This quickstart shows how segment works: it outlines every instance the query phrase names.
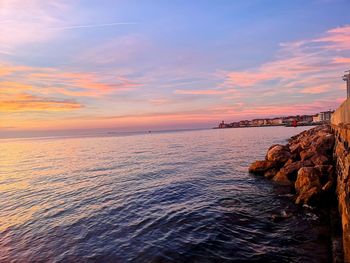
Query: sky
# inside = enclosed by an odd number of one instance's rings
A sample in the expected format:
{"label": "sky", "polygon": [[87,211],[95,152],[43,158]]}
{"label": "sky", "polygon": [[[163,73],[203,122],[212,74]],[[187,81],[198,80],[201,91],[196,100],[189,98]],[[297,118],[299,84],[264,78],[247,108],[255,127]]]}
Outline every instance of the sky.
{"label": "sky", "polygon": [[345,70],[350,70],[350,0],[298,0],[290,1],[268,0],[222,0],[218,1],[202,0],[175,0],[171,1],[153,0],[102,1],[94,0],[0,0],[0,136],[41,132],[84,130],[105,130],[128,131],[212,127],[222,120],[229,122],[260,117],[271,117],[298,114],[312,114],[337,107],[345,98],[345,83],[341,78]]}

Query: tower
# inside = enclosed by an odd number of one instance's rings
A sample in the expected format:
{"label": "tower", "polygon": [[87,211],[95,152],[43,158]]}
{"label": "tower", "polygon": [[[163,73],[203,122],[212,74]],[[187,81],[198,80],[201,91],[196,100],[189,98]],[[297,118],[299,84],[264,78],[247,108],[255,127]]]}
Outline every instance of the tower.
{"label": "tower", "polygon": [[343,76],[343,80],[346,81],[347,91],[347,98],[349,98],[350,96],[350,70],[346,71],[344,71],[348,73]]}

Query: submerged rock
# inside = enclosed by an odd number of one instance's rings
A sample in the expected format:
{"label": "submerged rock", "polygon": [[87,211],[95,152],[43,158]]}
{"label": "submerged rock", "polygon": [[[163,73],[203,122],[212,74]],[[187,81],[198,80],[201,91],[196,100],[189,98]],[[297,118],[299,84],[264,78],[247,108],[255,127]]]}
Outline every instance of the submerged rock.
{"label": "submerged rock", "polygon": [[277,182],[278,184],[287,186],[292,185],[292,182],[288,179],[287,175],[280,171],[273,177],[273,181]]}

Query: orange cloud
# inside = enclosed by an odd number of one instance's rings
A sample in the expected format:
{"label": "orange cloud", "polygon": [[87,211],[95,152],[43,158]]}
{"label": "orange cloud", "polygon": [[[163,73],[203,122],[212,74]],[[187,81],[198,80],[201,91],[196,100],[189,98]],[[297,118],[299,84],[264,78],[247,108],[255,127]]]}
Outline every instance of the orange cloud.
{"label": "orange cloud", "polygon": [[[249,70],[225,72],[225,80],[222,86],[234,88],[241,92],[242,98],[247,97],[251,95],[251,87],[258,89],[260,94],[271,96],[282,96],[286,94],[319,94],[327,92],[339,92],[339,88],[341,74],[345,70],[344,65],[350,63],[350,58],[344,53],[350,51],[350,25],[338,28],[329,30],[321,37],[294,42],[281,44],[281,47],[276,58],[257,67]],[[246,92],[243,88],[248,88]]]}
{"label": "orange cloud", "polygon": [[312,42],[323,44],[323,48],[331,49],[344,50],[350,50],[350,25],[346,25],[346,26],[335,28],[327,31],[327,34],[323,37],[313,40]]}
{"label": "orange cloud", "polygon": [[303,89],[300,91],[301,93],[312,94],[318,94],[330,91],[331,89],[332,88],[328,85],[321,85],[319,86],[307,87]]}
{"label": "orange cloud", "polygon": [[350,64],[350,58],[348,57],[336,57],[338,58],[334,58],[333,63],[348,64]]}
{"label": "orange cloud", "polygon": [[19,93],[21,94],[15,94],[11,96],[12,100],[0,99],[0,112],[36,111],[64,111],[69,110],[78,109],[82,108],[82,105],[72,101],[65,101],[51,100],[42,98],[27,94]]}
{"label": "orange cloud", "polygon": [[210,89],[206,90],[175,90],[175,94],[195,95],[213,95],[226,94],[231,92],[233,91],[227,90],[219,90]]}
{"label": "orange cloud", "polygon": [[39,95],[49,96],[54,97],[58,95],[68,97],[66,98],[79,97],[100,97],[119,92],[123,92],[130,91],[142,85],[121,76],[105,76],[103,73],[100,75],[88,72],[69,72],[51,68],[41,68],[13,65],[0,65],[0,73],[3,77],[3,81],[0,84],[0,91],[9,90],[13,90],[25,92],[31,91]]}

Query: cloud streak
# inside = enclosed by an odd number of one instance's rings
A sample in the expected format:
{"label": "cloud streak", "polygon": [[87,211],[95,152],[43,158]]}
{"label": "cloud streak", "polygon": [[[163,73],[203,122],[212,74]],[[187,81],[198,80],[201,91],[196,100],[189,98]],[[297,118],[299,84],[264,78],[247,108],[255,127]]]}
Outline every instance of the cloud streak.
{"label": "cloud streak", "polygon": [[115,22],[113,23],[105,23],[97,24],[79,25],[75,25],[67,26],[52,28],[54,30],[67,30],[80,29],[91,28],[108,27],[120,26],[127,25],[135,25],[138,23],[130,22]]}
{"label": "cloud streak", "polygon": [[15,94],[11,96],[6,96],[10,99],[0,99],[0,112],[19,112],[38,111],[42,112],[43,111],[63,111],[79,109],[83,107],[82,105],[76,102],[67,100],[56,100],[43,98],[23,93]]}

